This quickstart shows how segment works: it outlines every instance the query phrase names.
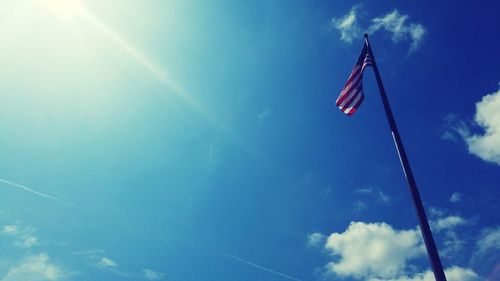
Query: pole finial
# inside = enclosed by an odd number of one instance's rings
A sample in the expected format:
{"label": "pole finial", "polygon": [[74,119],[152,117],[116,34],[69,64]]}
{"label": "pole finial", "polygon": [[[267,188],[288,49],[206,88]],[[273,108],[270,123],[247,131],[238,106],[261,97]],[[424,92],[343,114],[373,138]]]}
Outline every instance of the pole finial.
{"label": "pole finial", "polygon": [[364,36],[364,38],[368,38],[368,33],[365,33]]}

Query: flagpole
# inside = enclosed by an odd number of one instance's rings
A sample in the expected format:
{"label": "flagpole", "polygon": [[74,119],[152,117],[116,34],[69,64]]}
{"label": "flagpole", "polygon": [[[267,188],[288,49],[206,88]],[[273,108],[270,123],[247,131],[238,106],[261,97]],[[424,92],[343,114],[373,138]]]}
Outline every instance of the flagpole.
{"label": "flagpole", "polygon": [[384,108],[394,141],[400,160],[412,197],[417,214],[418,219],[420,224],[420,228],[432,267],[436,281],[446,281],[446,279],[440,259],[432,234],[428,221],[414,177],[395,121],[393,115],[377,66],[368,38],[368,34],[364,34],[366,44],[373,61],[373,67]]}

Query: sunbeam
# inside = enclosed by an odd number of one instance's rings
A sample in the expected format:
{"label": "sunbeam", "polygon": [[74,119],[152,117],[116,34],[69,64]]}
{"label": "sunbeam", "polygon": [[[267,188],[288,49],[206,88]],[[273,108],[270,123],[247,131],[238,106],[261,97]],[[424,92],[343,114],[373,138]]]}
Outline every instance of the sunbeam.
{"label": "sunbeam", "polygon": [[169,88],[171,92],[187,104],[216,128],[227,134],[230,134],[230,129],[219,117],[192,95],[182,86],[178,83],[164,70],[144,54],[135,48],[129,43],[83,6],[80,6],[79,12],[82,17],[98,27],[111,40],[122,50],[128,54],[154,76],[163,84]]}

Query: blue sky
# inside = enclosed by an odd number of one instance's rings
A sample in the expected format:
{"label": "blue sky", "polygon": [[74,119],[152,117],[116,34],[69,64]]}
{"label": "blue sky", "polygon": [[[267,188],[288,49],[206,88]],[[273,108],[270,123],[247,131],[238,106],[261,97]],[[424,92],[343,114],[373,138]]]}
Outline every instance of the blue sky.
{"label": "blue sky", "polygon": [[500,280],[499,172],[500,168],[500,73],[496,51],[500,49],[498,3],[491,1],[377,1],[230,1],[6,0],[0,2],[0,134],[0,281],[89,280],[165,280],[169,281],[228,280],[326,280],[432,281],[415,213],[383,111],[371,68],[364,75],[365,102],[353,117],[347,117],[333,105],[362,48],[364,32],[369,32],[372,46],[422,196],[449,281]]}

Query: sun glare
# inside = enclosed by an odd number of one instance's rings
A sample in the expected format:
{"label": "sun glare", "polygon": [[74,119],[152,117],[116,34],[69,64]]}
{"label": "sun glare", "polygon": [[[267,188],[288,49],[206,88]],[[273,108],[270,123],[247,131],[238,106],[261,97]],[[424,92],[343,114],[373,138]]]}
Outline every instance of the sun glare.
{"label": "sun glare", "polygon": [[83,8],[82,4],[80,0],[42,0],[43,3],[54,15],[63,20],[72,20],[83,12]]}

